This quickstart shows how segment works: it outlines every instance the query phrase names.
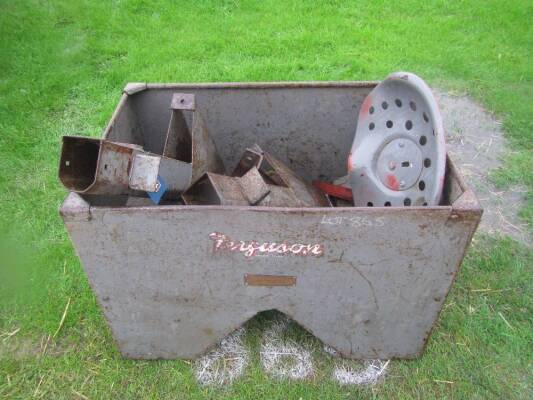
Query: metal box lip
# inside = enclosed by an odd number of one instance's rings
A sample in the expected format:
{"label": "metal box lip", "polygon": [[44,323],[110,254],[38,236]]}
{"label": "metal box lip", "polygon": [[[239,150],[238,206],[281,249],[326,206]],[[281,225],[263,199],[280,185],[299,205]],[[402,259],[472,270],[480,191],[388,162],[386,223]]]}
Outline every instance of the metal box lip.
{"label": "metal box lip", "polygon": [[199,82],[161,83],[142,83],[126,84],[125,92],[129,85],[143,85],[142,89],[137,91],[155,89],[166,89],[189,88],[214,88],[219,89],[223,88],[242,89],[258,89],[263,88],[267,89],[284,88],[314,88],[337,87],[356,87],[371,88],[377,85],[381,81],[330,81],[327,80],[323,81],[272,81],[268,82],[264,81],[254,82],[217,82],[203,83]]}

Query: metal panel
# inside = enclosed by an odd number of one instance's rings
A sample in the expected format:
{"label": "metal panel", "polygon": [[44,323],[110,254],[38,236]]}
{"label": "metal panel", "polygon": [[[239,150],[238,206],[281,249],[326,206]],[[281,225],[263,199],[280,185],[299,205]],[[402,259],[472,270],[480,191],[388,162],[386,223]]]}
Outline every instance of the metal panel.
{"label": "metal panel", "polygon": [[[452,207],[416,208],[342,208],[288,209],[257,207],[175,206],[124,208],[119,209],[92,207],[80,212],[91,216],[88,221],[74,217],[68,199],[62,211],[70,234],[123,355],[134,358],[195,358],[260,311],[274,309],[284,312],[326,343],[349,358],[412,358],[420,354],[441,308],[480,216],[479,209],[467,208],[455,213]],[[248,286],[243,279],[244,274],[295,276],[298,282],[293,286]]]}

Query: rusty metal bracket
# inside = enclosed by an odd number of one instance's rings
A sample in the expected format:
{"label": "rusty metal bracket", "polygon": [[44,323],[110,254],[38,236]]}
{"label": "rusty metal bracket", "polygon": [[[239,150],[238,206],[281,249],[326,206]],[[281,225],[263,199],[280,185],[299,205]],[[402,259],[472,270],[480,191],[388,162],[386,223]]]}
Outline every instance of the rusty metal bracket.
{"label": "rusty metal bracket", "polygon": [[[194,94],[174,93],[171,102],[172,113],[164,144],[163,154],[156,154],[144,151],[141,145],[130,143],[117,143],[102,139],[96,139],[73,136],[64,136],[59,172],[60,180],[68,190],[84,194],[109,195],[139,195],[143,192],[153,193],[161,190],[161,182],[165,182],[165,191],[158,199],[164,195],[168,199],[175,199],[196,179],[207,171],[224,173],[224,166],[209,135],[207,128],[200,114],[196,109],[196,102]],[[188,129],[184,111],[192,112],[192,131]]]}
{"label": "rusty metal bracket", "polygon": [[134,151],[142,149],[138,145],[111,142],[106,140],[64,135],[59,170],[59,177],[64,186],[71,191],[86,194],[105,194],[110,195],[129,194],[133,191],[129,187],[129,171],[132,161]]}
{"label": "rusty metal bracket", "polygon": [[257,168],[263,178],[270,186],[270,194],[258,205],[273,206],[300,207],[331,207],[331,203],[325,194],[316,188],[307,183],[298,176],[282,162],[268,153],[263,151],[259,145],[256,144],[245,150],[243,156],[234,170],[232,176],[243,176],[249,169],[253,167]]}
{"label": "rusty metal bracket", "polygon": [[254,205],[278,207],[332,206],[325,195],[315,188],[307,184],[297,176],[281,162],[262,150],[257,144],[245,151],[243,156],[234,171],[232,177],[209,173],[205,174],[182,195],[185,204],[210,205]]}
{"label": "rusty metal bracket", "polygon": [[213,173],[206,173],[193,185],[181,195],[186,205],[206,205],[210,204],[219,205],[255,205],[261,202],[270,192],[270,185],[266,184],[257,169],[253,167],[243,177],[231,177]]}
{"label": "rusty metal bracket", "polygon": [[[206,124],[201,114],[196,108],[196,100],[194,94],[174,93],[172,97],[170,109],[171,107],[172,112],[163,152],[164,156],[172,158],[191,164],[191,177],[187,186],[201,177],[204,173],[209,172],[224,174],[225,172],[224,164],[219,156],[214,143],[211,138]],[[192,129],[188,128],[186,114],[188,112],[192,113]]]}

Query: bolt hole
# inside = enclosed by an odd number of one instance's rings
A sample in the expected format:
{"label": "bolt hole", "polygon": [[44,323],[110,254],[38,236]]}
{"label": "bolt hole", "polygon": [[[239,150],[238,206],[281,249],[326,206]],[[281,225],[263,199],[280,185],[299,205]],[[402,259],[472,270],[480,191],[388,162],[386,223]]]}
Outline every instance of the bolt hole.
{"label": "bolt hole", "polygon": [[413,126],[413,125],[412,121],[408,120],[407,122],[406,120],[405,126],[407,130],[411,130]]}
{"label": "bolt hole", "polygon": [[404,167],[410,167],[411,165],[410,161],[405,161],[401,163],[401,166]]}
{"label": "bolt hole", "polygon": [[373,203],[372,202],[368,202],[367,205],[369,207],[373,207]]}
{"label": "bolt hole", "polygon": [[182,98],[180,101],[181,104],[182,102],[182,104],[186,101]]}
{"label": "bolt hole", "polygon": [[395,99],[395,103],[397,107],[401,107],[402,105],[402,103],[400,99]]}
{"label": "bolt hole", "polygon": [[404,205],[406,206],[410,206],[411,204],[411,200],[409,198],[405,198],[404,201]]}
{"label": "bolt hole", "polygon": [[420,180],[418,185],[420,190],[422,191],[425,189],[425,185],[426,186],[424,181],[422,180]]}
{"label": "bolt hole", "polygon": [[388,107],[388,104],[385,100],[383,103],[382,101],[382,107],[385,111]]}
{"label": "bolt hole", "polygon": [[369,124],[369,130],[373,130],[375,128],[375,124],[373,122]]}
{"label": "bolt hole", "polygon": [[423,112],[423,118],[425,122],[429,122],[429,118],[427,114],[425,113],[427,112]]}
{"label": "bolt hole", "polygon": [[429,203],[425,202],[424,201],[423,206],[427,206],[428,204]]}
{"label": "bolt hole", "polygon": [[424,146],[427,142],[427,140],[426,135],[425,137],[424,135],[420,137],[419,141],[420,145]]}
{"label": "bolt hole", "polygon": [[410,104],[410,108],[414,111],[418,110],[417,109],[416,103],[414,101],[410,101],[409,106]]}
{"label": "bolt hole", "polygon": [[106,163],[104,166],[104,170],[107,170],[108,166]]}
{"label": "bolt hole", "polygon": [[391,205],[392,204],[388,201],[384,203],[385,208],[386,207],[390,207]]}
{"label": "bolt hole", "polygon": [[369,113],[372,114],[373,114],[375,110],[373,106],[372,105],[369,109]]}
{"label": "bolt hole", "polygon": [[393,124],[394,123],[390,120],[386,122],[386,124],[387,128],[392,128]]}
{"label": "bolt hole", "polygon": [[431,160],[429,158],[425,158],[424,161],[424,167],[429,168],[431,165]]}

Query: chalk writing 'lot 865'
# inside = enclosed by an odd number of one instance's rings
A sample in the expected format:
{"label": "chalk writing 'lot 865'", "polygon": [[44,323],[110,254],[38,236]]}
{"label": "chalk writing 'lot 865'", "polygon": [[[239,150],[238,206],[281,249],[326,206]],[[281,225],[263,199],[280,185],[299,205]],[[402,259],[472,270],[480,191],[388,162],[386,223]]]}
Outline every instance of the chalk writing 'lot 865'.
{"label": "chalk writing 'lot 865'", "polygon": [[385,221],[384,217],[370,218],[366,216],[349,216],[351,217],[335,216],[333,217],[324,215],[320,223],[322,224],[335,225],[348,225],[355,228],[364,227],[381,227],[385,225]]}

